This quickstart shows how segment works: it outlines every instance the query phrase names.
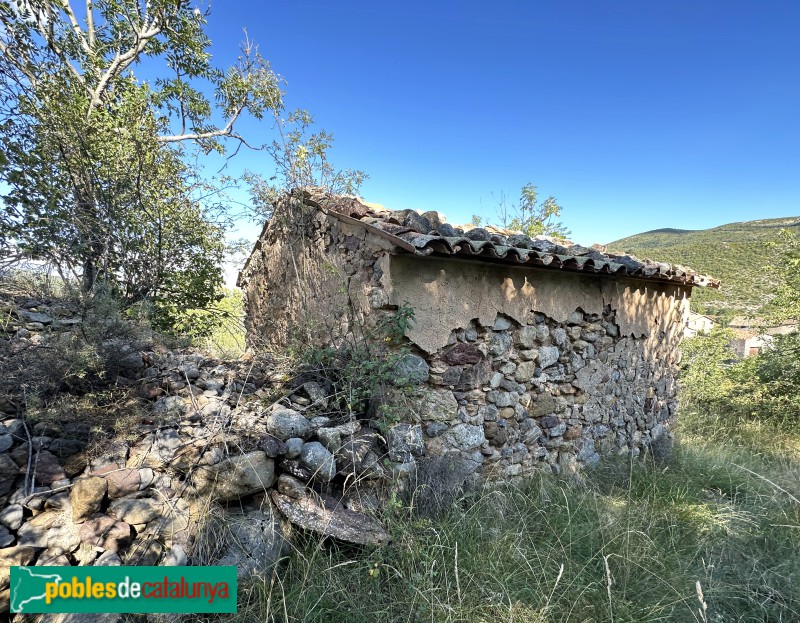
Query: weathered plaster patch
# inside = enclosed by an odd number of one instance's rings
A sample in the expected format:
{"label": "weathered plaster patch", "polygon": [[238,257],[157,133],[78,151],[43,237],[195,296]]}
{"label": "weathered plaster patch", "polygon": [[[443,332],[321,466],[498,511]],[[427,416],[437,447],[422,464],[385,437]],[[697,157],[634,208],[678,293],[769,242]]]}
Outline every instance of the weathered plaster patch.
{"label": "weathered plaster patch", "polygon": [[407,337],[429,354],[445,346],[452,328],[464,328],[476,317],[482,325],[492,325],[499,312],[525,325],[532,310],[539,311],[560,322],[565,322],[570,313],[579,307],[588,313],[602,313],[603,301],[598,280],[566,273],[550,274],[543,271],[527,271],[501,266],[398,255],[391,257],[389,270],[384,272],[383,283],[389,293],[390,303],[394,305],[409,304],[415,310],[415,322]]}
{"label": "weathered plaster patch", "polygon": [[675,330],[683,332],[688,314],[688,297],[682,287],[672,284],[654,284],[613,279],[601,280],[604,304],[610,304],[617,313],[617,321],[621,334],[636,337],[645,337],[656,331],[669,332]]}
{"label": "weathered plaster patch", "polygon": [[462,262],[436,258],[417,258],[405,255],[395,255],[382,264],[383,272],[382,284],[387,290],[391,305],[409,305],[415,310],[415,322],[407,337],[428,353],[432,353],[446,345],[452,328],[465,328],[476,317],[482,325],[491,325],[498,314],[504,314],[522,324],[527,322],[531,311],[539,312],[559,322],[564,322],[578,308],[589,314],[600,314],[607,303],[616,311],[621,334],[645,338],[655,331],[682,331],[682,321],[688,301],[681,288],[671,284],[641,284],[629,280],[589,277],[563,272],[552,273],[540,270],[522,270],[505,266]]}

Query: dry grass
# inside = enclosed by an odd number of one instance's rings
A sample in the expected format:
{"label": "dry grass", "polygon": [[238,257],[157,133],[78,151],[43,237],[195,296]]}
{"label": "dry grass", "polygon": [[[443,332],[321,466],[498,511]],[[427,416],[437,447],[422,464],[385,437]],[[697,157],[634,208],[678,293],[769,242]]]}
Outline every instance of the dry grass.
{"label": "dry grass", "polygon": [[686,412],[678,433],[679,443],[668,466],[657,466],[646,462],[608,464],[577,485],[547,477],[516,486],[485,491],[459,502],[435,520],[421,518],[399,503],[389,508],[386,517],[394,540],[378,550],[350,547],[306,535],[300,538],[287,565],[279,572],[241,589],[237,621],[298,622],[568,622],[621,622],[660,621],[689,622],[800,621],[800,511],[800,431],[727,420],[723,417]]}

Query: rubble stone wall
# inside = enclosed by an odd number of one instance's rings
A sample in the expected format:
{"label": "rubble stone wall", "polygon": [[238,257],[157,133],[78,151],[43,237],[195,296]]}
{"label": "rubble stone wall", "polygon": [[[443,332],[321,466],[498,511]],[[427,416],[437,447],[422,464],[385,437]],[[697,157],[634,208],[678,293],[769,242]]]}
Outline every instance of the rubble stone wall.
{"label": "rubble stone wall", "polygon": [[[291,197],[282,201],[280,213],[266,227],[238,281],[245,293],[246,326],[249,345],[256,348],[283,347],[295,342],[318,346],[336,341],[377,320],[369,311],[384,306],[385,300],[372,301],[370,295],[382,276],[378,261],[391,248],[387,242],[367,232],[361,227],[348,225]],[[384,295],[383,290],[378,288],[379,295]]]}

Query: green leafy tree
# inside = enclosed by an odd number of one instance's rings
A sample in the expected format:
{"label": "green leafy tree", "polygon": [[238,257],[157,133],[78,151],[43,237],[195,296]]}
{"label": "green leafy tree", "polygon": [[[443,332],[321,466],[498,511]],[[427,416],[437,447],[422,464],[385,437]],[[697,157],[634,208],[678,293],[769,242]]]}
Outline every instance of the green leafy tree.
{"label": "green leafy tree", "polygon": [[[226,143],[247,144],[236,130],[236,122],[244,113],[259,118],[282,108],[280,81],[252,44],[246,41],[237,62],[225,71],[211,65],[205,14],[184,0],[101,0],[86,3],[79,14],[67,0],[0,0],[0,179],[10,189],[3,198],[5,209],[0,217],[0,249],[6,262],[24,256],[42,259],[81,277],[83,292],[111,291],[127,305],[148,300],[168,318],[170,307],[203,307],[220,295],[223,228],[208,198],[217,195],[187,164],[194,151],[224,153]],[[162,67],[158,78],[148,82],[137,77],[133,71],[146,59],[149,67]]]}
{"label": "green leafy tree", "polygon": [[684,341],[682,348],[682,397],[700,405],[710,405],[729,398],[736,387],[728,367],[735,357],[728,346],[734,335],[730,329],[713,328],[708,334],[700,334],[689,340]]}
{"label": "green leafy tree", "polygon": [[[562,208],[552,195],[539,202],[538,187],[528,182],[521,189],[519,200],[514,203],[508,201],[504,194],[498,200],[497,214],[501,227],[520,231],[524,234],[533,237],[540,235],[564,238],[569,237],[570,231],[556,218],[560,217]],[[478,226],[485,222],[483,218],[477,215],[473,215],[470,224]]]}

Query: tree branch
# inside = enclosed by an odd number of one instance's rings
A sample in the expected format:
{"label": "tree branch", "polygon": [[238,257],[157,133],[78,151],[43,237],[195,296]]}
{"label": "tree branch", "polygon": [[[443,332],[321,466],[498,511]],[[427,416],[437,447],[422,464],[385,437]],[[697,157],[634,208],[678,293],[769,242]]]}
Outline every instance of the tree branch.
{"label": "tree branch", "polygon": [[241,105],[231,117],[226,125],[222,128],[201,133],[191,133],[189,134],[183,133],[175,135],[159,136],[156,140],[163,143],[186,141],[195,140],[195,141],[204,140],[220,137],[229,137],[240,138],[233,134],[233,125],[244,109],[244,105]]}
{"label": "tree branch", "polygon": [[[61,47],[56,44],[53,28],[54,27],[55,17],[50,13],[47,20],[43,21],[42,13],[34,11],[33,7],[28,7],[35,14],[36,29],[44,40],[48,48],[54,52],[80,84],[85,85],[85,80],[83,76],[75,67],[66,55]],[[8,54],[11,52],[21,55],[24,48],[21,44],[11,48],[11,50],[3,49],[4,55],[33,83],[35,83],[35,78],[32,72],[30,60],[27,58],[28,64],[27,70],[23,69],[14,53]],[[8,34],[14,33],[13,25],[9,24],[6,20],[0,19]],[[13,37],[18,41],[15,32]]]}
{"label": "tree branch", "polygon": [[[8,46],[0,39],[0,52],[4,58],[6,58],[15,67],[30,81],[31,85],[35,86],[36,82],[36,78],[34,74],[30,72],[28,67],[24,64],[19,62],[15,55],[9,53]],[[16,84],[19,84],[18,80]]]}
{"label": "tree branch", "polygon": [[[87,42],[86,37],[78,22],[69,0],[60,0],[60,4],[62,9],[66,14],[70,22],[73,31],[77,37],[86,55],[91,57],[92,53],[92,49]],[[88,13],[87,19],[91,20],[91,10]]]}
{"label": "tree branch", "polygon": [[92,0],[86,0],[86,10],[87,30],[87,34],[88,44],[90,48],[94,50],[95,44],[95,31],[93,15],[93,9]]}
{"label": "tree branch", "polygon": [[96,87],[91,94],[91,101],[87,113],[87,117],[90,116],[94,109],[100,104],[103,95],[110,81],[130,66],[139,56],[146,46],[149,40],[161,33],[163,28],[154,21],[153,26],[144,30],[135,32],[137,41],[135,45],[123,53],[117,53],[101,77]]}

